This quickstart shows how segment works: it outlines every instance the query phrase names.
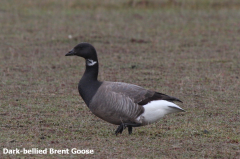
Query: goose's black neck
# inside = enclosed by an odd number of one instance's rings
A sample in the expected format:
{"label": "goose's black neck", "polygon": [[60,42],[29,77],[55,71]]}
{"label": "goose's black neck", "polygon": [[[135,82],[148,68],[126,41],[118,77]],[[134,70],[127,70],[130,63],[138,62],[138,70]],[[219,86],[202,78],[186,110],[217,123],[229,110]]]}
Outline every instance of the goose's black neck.
{"label": "goose's black neck", "polygon": [[98,64],[98,60],[94,61],[90,61],[93,63],[89,63],[89,60],[92,60],[90,59],[86,59],[86,68],[84,73],[79,83],[78,88],[79,92],[85,103],[86,103],[88,107],[92,98],[95,94],[102,83],[103,82],[98,81]]}

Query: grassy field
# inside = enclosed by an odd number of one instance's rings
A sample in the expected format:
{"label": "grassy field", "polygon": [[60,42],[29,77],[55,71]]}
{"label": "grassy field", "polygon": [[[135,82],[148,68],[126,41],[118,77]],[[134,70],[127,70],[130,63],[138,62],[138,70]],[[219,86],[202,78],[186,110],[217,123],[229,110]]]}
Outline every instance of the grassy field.
{"label": "grassy field", "polygon": [[[158,158],[240,158],[240,4],[238,0],[158,0],[114,0],[92,1],[66,0],[30,1],[2,0],[0,7],[0,136],[0,158]],[[88,42],[94,45],[97,50],[100,64],[99,80],[118,81],[136,84],[144,87],[177,97],[182,100],[184,104],[179,104],[186,112],[166,116],[155,124],[133,129],[133,134],[129,136],[126,129],[121,135],[116,137],[114,133],[116,126],[103,121],[92,114],[78,94],[77,85],[85,68],[83,58],[63,56],[79,42]],[[72,154],[64,155],[23,155],[3,155],[3,148],[15,149],[48,148],[60,149],[73,148],[94,150],[94,155],[76,155]]]}

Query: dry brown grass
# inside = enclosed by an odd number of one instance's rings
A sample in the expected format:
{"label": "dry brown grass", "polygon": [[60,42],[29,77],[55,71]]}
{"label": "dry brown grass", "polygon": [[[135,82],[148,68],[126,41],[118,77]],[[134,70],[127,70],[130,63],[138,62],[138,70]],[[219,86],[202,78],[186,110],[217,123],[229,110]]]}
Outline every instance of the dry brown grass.
{"label": "dry brown grass", "polygon": [[[0,78],[0,150],[0,158],[30,158],[38,158],[136,158],[240,158],[240,113],[239,109],[240,101],[240,70],[240,22],[239,2],[223,0],[215,1],[191,1],[187,0],[159,1],[144,0],[132,1],[121,1],[105,0],[101,3],[93,1],[56,1],[52,0],[44,1],[9,1],[3,0],[0,6]],[[84,61],[80,58],[68,58],[63,55],[81,41],[92,43],[97,48],[100,65],[99,79],[132,83],[177,97],[185,102],[179,106],[185,109],[186,113],[168,115],[156,124],[134,129],[130,137],[125,129],[123,134],[116,137],[114,133],[116,126],[105,122],[93,115],[88,109],[78,95],[77,84],[84,70]],[[96,152],[93,156],[87,155],[2,155],[2,148],[35,148],[39,149],[50,148],[62,149],[67,148],[92,149]]]}

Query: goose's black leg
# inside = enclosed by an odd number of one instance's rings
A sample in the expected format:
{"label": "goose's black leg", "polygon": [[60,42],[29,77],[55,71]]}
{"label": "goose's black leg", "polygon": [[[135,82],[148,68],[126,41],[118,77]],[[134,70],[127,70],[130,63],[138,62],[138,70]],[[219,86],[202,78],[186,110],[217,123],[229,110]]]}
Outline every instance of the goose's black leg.
{"label": "goose's black leg", "polygon": [[142,125],[138,123],[123,123],[120,125],[119,126],[115,132],[116,136],[117,136],[119,132],[121,134],[123,130],[127,127],[128,127],[129,136],[132,132],[132,127],[138,127]]}
{"label": "goose's black leg", "polygon": [[132,134],[132,127],[137,127],[141,126],[141,124],[131,123],[125,123],[125,125],[129,127],[128,128],[129,135]]}
{"label": "goose's black leg", "polygon": [[119,132],[121,135],[122,131],[126,128],[126,125],[123,123],[120,125],[119,126],[115,132],[116,136],[117,136]]}
{"label": "goose's black leg", "polygon": [[129,135],[132,134],[132,126],[128,126],[128,129]]}
{"label": "goose's black leg", "polygon": [[116,136],[119,134],[117,133],[121,133],[123,130],[122,125],[119,125],[119,126],[115,132]]}

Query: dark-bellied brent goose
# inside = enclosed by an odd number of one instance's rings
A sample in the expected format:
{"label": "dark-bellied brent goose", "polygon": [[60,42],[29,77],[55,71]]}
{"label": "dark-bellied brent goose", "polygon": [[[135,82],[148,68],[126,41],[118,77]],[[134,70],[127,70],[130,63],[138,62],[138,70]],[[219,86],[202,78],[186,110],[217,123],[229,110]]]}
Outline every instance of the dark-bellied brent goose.
{"label": "dark-bellied brent goose", "polygon": [[119,132],[121,134],[123,130],[127,127],[130,135],[132,132],[132,127],[137,127],[142,126],[156,122],[167,114],[178,112],[183,112],[184,110],[177,105],[172,102],[175,101],[182,102],[179,99],[157,92],[145,89],[139,86],[131,84],[119,82],[99,81],[98,78],[99,65],[96,50],[91,44],[87,43],[81,43],[76,46],[69,52],[64,56],[79,56],[84,58],[86,63],[86,68],[84,73],[78,85],[78,89],[80,94],[82,98],[93,114],[102,119],[110,123],[115,124],[119,126],[115,132],[116,136]]}

